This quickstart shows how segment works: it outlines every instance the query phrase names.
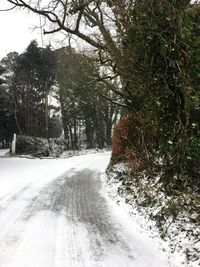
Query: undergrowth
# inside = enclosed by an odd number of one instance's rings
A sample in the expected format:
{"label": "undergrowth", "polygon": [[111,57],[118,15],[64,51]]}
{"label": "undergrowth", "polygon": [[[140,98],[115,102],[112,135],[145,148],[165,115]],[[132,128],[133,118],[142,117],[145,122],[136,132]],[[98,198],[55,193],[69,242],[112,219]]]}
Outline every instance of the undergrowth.
{"label": "undergrowth", "polygon": [[200,250],[200,243],[199,239],[200,233],[200,198],[198,194],[169,189],[164,188],[159,175],[153,178],[146,176],[144,172],[136,175],[130,172],[127,163],[125,168],[119,168],[120,164],[115,165],[110,165],[107,171],[108,178],[111,182],[115,182],[119,183],[118,192],[125,200],[129,204],[134,207],[149,220],[154,221],[157,228],[162,239],[166,240],[169,242],[172,252],[179,250],[184,254],[188,263],[194,262],[199,260]]}

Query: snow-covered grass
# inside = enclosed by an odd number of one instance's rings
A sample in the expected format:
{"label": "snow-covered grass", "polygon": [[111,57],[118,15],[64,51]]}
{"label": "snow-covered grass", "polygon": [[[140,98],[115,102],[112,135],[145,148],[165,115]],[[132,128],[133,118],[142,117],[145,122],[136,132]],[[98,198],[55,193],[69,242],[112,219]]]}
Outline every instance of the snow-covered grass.
{"label": "snow-covered grass", "polygon": [[91,154],[104,153],[109,152],[109,149],[103,148],[105,149],[101,149],[95,148],[97,149],[88,149],[76,150],[72,150],[64,151],[60,156],[60,158],[67,158],[73,156],[78,156],[82,155]]}
{"label": "snow-covered grass", "polygon": [[161,189],[161,185],[159,182],[159,178],[152,180],[145,178],[136,181],[129,173],[127,166],[121,163],[111,168],[103,178],[105,186],[109,195],[113,199],[125,210],[131,214],[134,224],[140,225],[142,229],[152,237],[156,238],[161,235],[162,241],[161,243],[165,250],[168,245],[169,247],[168,252],[172,266],[180,266],[195,267],[200,266],[200,232],[199,215],[197,212],[198,205],[200,204],[198,196],[190,196],[185,194],[169,196]]}
{"label": "snow-covered grass", "polygon": [[11,150],[8,149],[0,149],[0,157],[4,157],[9,155],[9,151]]}
{"label": "snow-covered grass", "polygon": [[[118,184],[113,182],[108,182],[106,172],[100,177],[103,183],[102,190],[102,195],[106,198],[114,217],[116,217],[121,225],[126,225],[126,229],[122,227],[123,235],[125,235],[130,246],[134,248],[135,251],[139,250],[144,252],[144,254],[140,254],[140,258],[135,259],[133,266],[142,266],[142,262],[147,255],[152,257],[152,261],[145,264],[148,264],[143,266],[163,266],[178,267],[180,266],[171,262],[170,255],[170,250],[168,244],[161,239],[158,235],[150,235],[149,230],[145,225],[146,221],[139,213],[136,209],[134,210],[132,206],[127,205],[122,197],[117,193]],[[163,260],[163,255],[166,255],[167,260]],[[157,260],[155,264],[155,257]],[[127,266],[122,264],[121,266]],[[107,266],[113,266],[112,264]]]}

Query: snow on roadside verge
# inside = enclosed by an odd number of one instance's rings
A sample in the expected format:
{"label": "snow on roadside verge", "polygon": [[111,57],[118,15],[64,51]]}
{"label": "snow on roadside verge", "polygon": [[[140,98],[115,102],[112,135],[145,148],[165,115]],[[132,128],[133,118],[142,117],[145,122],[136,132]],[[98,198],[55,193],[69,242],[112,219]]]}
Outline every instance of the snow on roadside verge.
{"label": "snow on roadside verge", "polygon": [[9,156],[9,153],[10,149],[0,149],[0,157],[5,157]]}
{"label": "snow on roadside verge", "polygon": [[[175,267],[196,267],[200,266],[200,260],[198,257],[198,251],[197,254],[197,260],[192,262],[193,261],[187,261],[185,256],[184,251],[187,241],[187,239],[182,232],[178,232],[178,228],[176,224],[173,227],[174,232],[170,232],[168,237],[164,240],[160,238],[160,234],[156,224],[155,220],[150,219],[147,209],[138,209],[137,200],[128,201],[131,194],[127,195],[124,194],[120,195],[120,191],[122,186],[122,180],[119,179],[119,175],[126,175],[127,169],[124,164],[117,164],[116,168],[118,174],[114,173],[109,173],[109,178],[106,173],[101,175],[101,179],[103,183],[103,191],[107,193],[103,193],[105,197],[108,196],[108,200],[112,203],[116,204],[127,214],[131,215],[132,227],[136,227],[139,232],[149,236],[155,240],[159,244],[161,249],[167,253],[170,262],[170,266]],[[181,244],[183,248],[176,249],[176,238],[178,240],[182,239]],[[175,231],[175,237],[173,235]],[[171,238],[170,233],[172,236]],[[198,245],[195,246],[198,247]]]}

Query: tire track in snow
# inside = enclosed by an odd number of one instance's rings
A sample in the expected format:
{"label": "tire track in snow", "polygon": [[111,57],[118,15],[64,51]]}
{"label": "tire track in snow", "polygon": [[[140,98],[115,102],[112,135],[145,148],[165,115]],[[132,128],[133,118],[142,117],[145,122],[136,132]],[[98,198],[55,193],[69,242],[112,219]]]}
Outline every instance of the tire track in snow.
{"label": "tire track in snow", "polygon": [[[0,203],[1,210],[0,219],[0,266],[4,266],[4,261],[8,260],[5,266],[11,266],[15,267],[18,266],[22,266],[22,258],[24,249],[28,244],[31,240],[31,233],[32,229],[28,227],[29,219],[33,218],[36,222],[32,223],[32,228],[36,229],[40,227],[42,220],[45,216],[40,214],[38,215],[36,221],[33,217],[41,211],[46,210],[54,210],[54,206],[58,206],[55,202],[57,199],[56,195],[58,190],[54,183],[60,183],[58,182],[64,178],[62,176],[55,179],[53,184],[52,184],[49,189],[49,185],[45,185],[38,193],[37,187],[40,187],[40,181],[36,181],[34,184],[30,183],[24,183],[20,186],[17,187],[1,198]],[[52,185],[56,187],[53,190],[51,189]],[[12,258],[15,264],[12,263]],[[24,266],[27,267],[26,263]]]}
{"label": "tire track in snow", "polygon": [[[133,254],[132,256],[131,250],[124,240],[117,234],[117,230],[112,221],[110,213],[105,200],[100,193],[101,186],[99,177],[98,173],[94,172],[90,170],[83,170],[85,171],[78,172],[73,176],[66,180],[66,187],[68,191],[68,195],[72,200],[72,207],[69,200],[67,207],[67,212],[69,219],[77,221],[81,223],[85,224],[90,237],[90,247],[92,251],[95,262],[101,266],[101,260],[104,256],[109,254],[113,247],[117,247],[119,254],[127,254],[127,257],[133,259]],[[72,196],[70,197],[70,193]]]}
{"label": "tire track in snow", "polygon": [[[13,253],[15,260],[15,266],[28,267],[28,260],[25,252],[32,251],[32,254],[36,253],[32,245],[32,241],[34,238],[33,233],[43,225],[45,224],[45,216],[48,216],[49,212],[55,214],[54,227],[52,225],[52,238],[48,239],[51,246],[51,252],[48,257],[51,258],[51,262],[54,261],[55,265],[60,267],[61,262],[66,263],[66,266],[75,267],[87,267],[88,261],[96,266],[102,266],[101,259],[105,254],[108,254],[113,245],[119,244],[120,249],[128,251],[127,245],[121,241],[116,234],[116,230],[112,225],[111,219],[105,201],[101,196],[99,192],[100,188],[100,182],[97,174],[89,170],[85,170],[71,175],[69,172],[55,179],[50,183],[44,186],[39,192],[32,190],[32,186],[27,186],[15,192],[7,201],[8,206],[16,205],[15,211],[19,208],[12,218],[6,218],[10,222],[4,228],[0,238],[4,251],[3,255]],[[82,243],[83,230],[86,237],[84,242],[88,239],[87,245]],[[20,203],[20,209],[17,203]],[[38,262],[36,266],[40,266]],[[30,266],[33,266],[31,262]]]}
{"label": "tire track in snow", "polygon": [[[134,249],[130,246],[120,230],[120,225],[112,217],[110,210],[106,201],[100,192],[101,188],[100,178],[98,173],[87,169],[75,172],[72,168],[70,171],[46,183],[38,181],[15,190],[3,199],[6,210],[1,212],[1,216],[7,213],[5,220],[0,216],[0,223],[1,230],[0,239],[0,266],[3,267],[94,267],[133,267],[135,259]],[[141,261],[137,261],[135,266],[140,267],[152,266],[156,267],[159,265],[146,265]]]}

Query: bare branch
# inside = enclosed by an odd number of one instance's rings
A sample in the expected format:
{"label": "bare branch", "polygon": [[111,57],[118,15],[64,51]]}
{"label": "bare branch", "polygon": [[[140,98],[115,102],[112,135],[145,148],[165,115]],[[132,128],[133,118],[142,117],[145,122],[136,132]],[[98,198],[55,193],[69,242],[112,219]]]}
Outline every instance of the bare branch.
{"label": "bare branch", "polygon": [[99,95],[109,101],[115,105],[116,105],[127,108],[127,105],[125,104],[114,101],[113,99],[105,95],[98,91],[97,91]]}
{"label": "bare branch", "polygon": [[13,7],[5,9],[0,9],[0,12],[10,11],[16,8],[16,6],[13,6]]}
{"label": "bare branch", "polygon": [[81,11],[91,3],[95,0],[90,0],[86,1],[84,4],[84,2],[80,4],[79,2],[79,6],[77,3],[75,7],[70,10],[70,13],[73,14],[78,13],[76,12]]}
{"label": "bare branch", "polygon": [[83,15],[83,10],[80,10],[79,15],[78,13],[78,18],[77,18],[75,31],[79,31],[80,22]]}

